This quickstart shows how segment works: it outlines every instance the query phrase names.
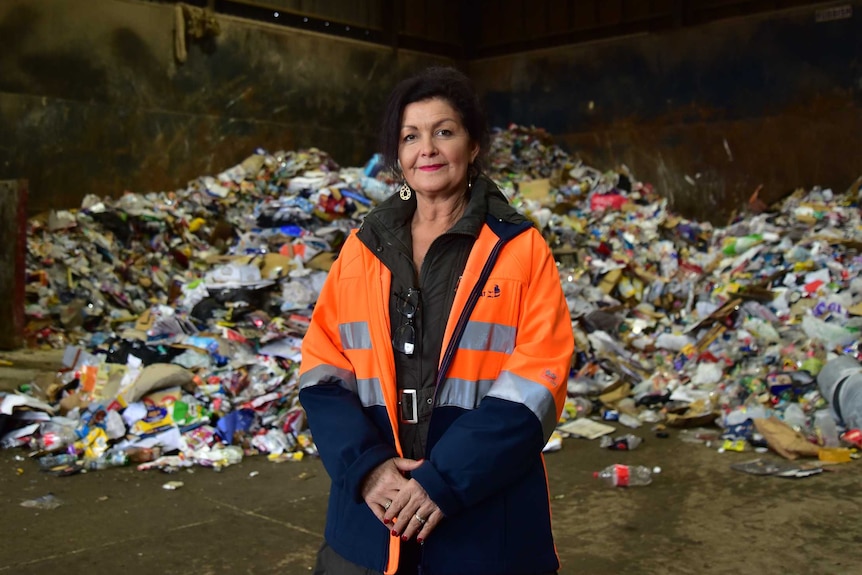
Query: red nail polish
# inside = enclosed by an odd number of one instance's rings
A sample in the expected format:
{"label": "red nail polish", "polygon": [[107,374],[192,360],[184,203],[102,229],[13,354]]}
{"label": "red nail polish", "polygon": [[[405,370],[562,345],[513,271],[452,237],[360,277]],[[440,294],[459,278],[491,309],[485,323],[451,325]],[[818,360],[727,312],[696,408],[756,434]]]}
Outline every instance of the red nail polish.
{"label": "red nail polish", "polygon": [[391,532],[391,535],[394,536],[398,536],[398,534],[396,530],[394,528]]}
{"label": "red nail polish", "polygon": [[383,519],[384,524],[389,524],[390,522],[390,520],[386,518]]}
{"label": "red nail polish", "polygon": [[402,535],[401,538],[402,542],[405,542],[409,539],[404,535]]}
{"label": "red nail polish", "polygon": [[417,538],[417,543],[422,544],[424,540],[423,538]]}

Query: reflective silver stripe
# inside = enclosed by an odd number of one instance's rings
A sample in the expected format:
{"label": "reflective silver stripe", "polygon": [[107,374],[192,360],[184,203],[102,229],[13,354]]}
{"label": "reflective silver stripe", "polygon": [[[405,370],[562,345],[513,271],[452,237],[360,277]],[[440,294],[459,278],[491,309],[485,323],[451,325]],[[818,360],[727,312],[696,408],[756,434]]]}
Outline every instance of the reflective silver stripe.
{"label": "reflective silver stripe", "polygon": [[385,406],[385,401],[383,395],[382,386],[378,378],[356,379],[353,372],[328,365],[321,365],[300,376],[299,390],[317,385],[327,385],[336,384],[359,396],[360,403],[365,407],[378,406]]}
{"label": "reflective silver stripe", "polygon": [[370,378],[368,379],[361,379],[357,380],[358,395],[361,403],[364,407],[379,406],[386,406],[385,401],[380,380],[377,378]]}
{"label": "reflective silver stripe", "polygon": [[372,348],[370,331],[367,322],[362,321],[360,322],[355,322],[339,324],[339,329],[343,350],[356,350],[361,349],[366,350]]}
{"label": "reflective silver stripe", "polygon": [[510,354],[514,351],[516,332],[516,328],[502,324],[476,321],[470,321],[467,325],[458,348],[481,351],[492,351]]}
{"label": "reflective silver stripe", "polygon": [[482,380],[476,381],[454,378],[447,378],[442,384],[437,396],[436,406],[451,406],[469,410],[477,408],[482,399],[492,387],[494,380]]}
{"label": "reflective silver stripe", "polygon": [[299,383],[299,390],[316,385],[337,384],[356,395],[357,392],[357,384],[355,375],[352,371],[346,370],[330,365],[320,365],[301,375]]}
{"label": "reflective silver stripe", "polygon": [[493,397],[523,404],[533,412],[542,424],[545,442],[549,439],[557,423],[556,410],[553,395],[544,385],[519,376],[507,371],[503,371],[498,378],[486,397]]}

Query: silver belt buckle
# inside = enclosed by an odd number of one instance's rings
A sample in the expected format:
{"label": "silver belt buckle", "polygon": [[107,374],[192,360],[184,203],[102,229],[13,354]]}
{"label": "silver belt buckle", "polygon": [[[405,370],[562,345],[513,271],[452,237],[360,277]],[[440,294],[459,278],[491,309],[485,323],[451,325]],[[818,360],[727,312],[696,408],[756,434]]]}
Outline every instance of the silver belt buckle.
{"label": "silver belt buckle", "polygon": [[[417,394],[417,390],[413,389],[406,389],[401,391],[402,402],[399,402],[400,410],[401,422],[414,424],[418,423],[418,413]],[[411,396],[412,406],[411,411],[413,416],[409,418],[404,418],[404,407],[403,403],[406,396]]]}

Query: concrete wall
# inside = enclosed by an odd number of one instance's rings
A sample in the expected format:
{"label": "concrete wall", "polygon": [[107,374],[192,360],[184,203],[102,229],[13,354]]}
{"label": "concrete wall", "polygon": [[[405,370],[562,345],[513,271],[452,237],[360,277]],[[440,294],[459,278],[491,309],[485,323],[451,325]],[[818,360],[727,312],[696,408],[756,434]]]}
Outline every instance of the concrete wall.
{"label": "concrete wall", "polygon": [[723,224],[734,209],[740,208],[758,185],[764,184],[763,198],[775,200],[798,186],[824,185],[843,192],[862,172],[862,1],[840,3],[852,7],[852,18],[816,23],[816,8],[799,9],[763,17],[727,21],[660,34],[644,35],[470,62],[471,74],[484,91],[492,124],[518,123],[545,127],[571,151],[599,169],[625,163],[639,179],[653,182],[681,213]]}
{"label": "concrete wall", "polygon": [[187,63],[178,65],[174,56],[174,11],[173,6],[123,0],[3,0],[0,5],[0,124],[0,179],[26,178],[30,181],[29,212],[78,206],[85,194],[111,195],[127,190],[142,192],[178,188],[197,175],[215,173],[233,165],[260,146],[271,151],[315,146],[327,151],[342,165],[362,165],[375,148],[377,125],[385,97],[394,82],[415,69],[448,60],[219,16],[221,33],[213,43],[189,43]]}

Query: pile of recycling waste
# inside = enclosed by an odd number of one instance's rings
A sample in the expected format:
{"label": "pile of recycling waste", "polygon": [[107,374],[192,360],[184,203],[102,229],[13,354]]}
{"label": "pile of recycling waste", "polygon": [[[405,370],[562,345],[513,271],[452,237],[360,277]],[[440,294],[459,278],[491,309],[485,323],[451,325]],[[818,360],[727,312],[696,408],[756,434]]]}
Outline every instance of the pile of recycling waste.
{"label": "pile of recycling waste", "polygon": [[[29,346],[65,349],[64,368],[13,393],[0,394],[0,440],[5,448],[28,448],[45,469],[62,475],[133,463],[140,469],[172,470],[197,464],[218,469],[258,453],[274,461],[296,461],[317,453],[297,397],[301,342],[322,284],[344,238],[373,206],[395,191],[399,184],[374,155],[364,167],[342,168],[322,150],[259,151],[219,175],[199,177],[176,191],[101,198],[87,195],[79,209],[56,211],[30,219],[27,243],[27,335]],[[555,254],[571,314],[577,349],[568,384],[570,398],[549,449],[564,436],[600,437],[602,418],[636,429],[646,425],[659,435],[665,428],[710,429],[723,449],[771,448],[787,456],[809,455],[859,444],[858,433],[839,434],[862,424],[862,391],[836,411],[837,384],[856,378],[843,392],[862,390],[860,331],[862,324],[862,224],[859,207],[860,180],[842,194],[826,189],[797,190],[777,204],[748,211],[723,228],[672,214],[666,199],[623,167],[600,172],[565,152],[543,130],[515,125],[493,132],[488,171],[514,205],[536,223]],[[605,440],[605,446],[638,446],[640,439]]]}

